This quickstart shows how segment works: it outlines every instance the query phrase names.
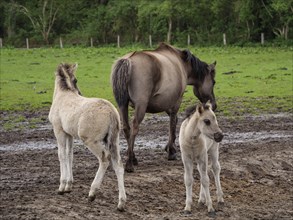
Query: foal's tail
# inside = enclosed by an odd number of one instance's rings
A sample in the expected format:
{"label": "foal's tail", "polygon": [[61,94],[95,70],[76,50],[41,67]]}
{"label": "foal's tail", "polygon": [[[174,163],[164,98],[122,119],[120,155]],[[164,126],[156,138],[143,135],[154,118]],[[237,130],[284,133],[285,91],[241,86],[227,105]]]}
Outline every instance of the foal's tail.
{"label": "foal's tail", "polygon": [[[119,141],[120,123],[119,114],[117,111],[116,113],[112,112],[110,114],[110,120],[109,129],[107,137],[106,144],[110,152],[112,160],[113,158],[114,160],[115,161],[116,161],[120,159],[120,152]],[[114,109],[114,106],[113,107]]]}
{"label": "foal's tail", "polygon": [[130,98],[129,99],[128,86],[129,76],[131,72],[131,61],[128,59],[124,59],[122,58],[117,61],[114,65],[112,69],[111,79],[113,92],[114,94],[115,99],[119,107],[122,106],[127,106]]}

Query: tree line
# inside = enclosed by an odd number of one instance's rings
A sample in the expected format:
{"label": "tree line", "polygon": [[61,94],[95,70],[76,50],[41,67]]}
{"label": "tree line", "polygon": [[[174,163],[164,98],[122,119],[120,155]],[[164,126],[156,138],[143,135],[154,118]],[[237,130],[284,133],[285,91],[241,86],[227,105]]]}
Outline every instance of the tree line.
{"label": "tree line", "polygon": [[94,44],[102,45],[115,43],[118,35],[123,43],[141,43],[148,44],[150,35],[155,42],[165,41],[178,44],[186,44],[187,35],[192,44],[221,44],[223,32],[227,38],[228,44],[244,44],[248,42],[260,42],[261,32],[265,37],[266,41],[286,41],[292,42],[293,0],[61,0],[2,0],[0,4],[0,37],[8,44],[15,46],[20,46],[24,44],[24,39],[29,38],[32,43],[38,45],[51,45],[56,44],[60,37],[72,45],[88,44],[90,38],[94,40]]}

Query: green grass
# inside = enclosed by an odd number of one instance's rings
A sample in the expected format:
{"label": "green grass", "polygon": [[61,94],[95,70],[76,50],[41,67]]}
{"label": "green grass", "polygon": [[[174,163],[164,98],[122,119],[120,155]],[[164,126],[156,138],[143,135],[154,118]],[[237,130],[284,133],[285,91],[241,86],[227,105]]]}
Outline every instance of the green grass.
{"label": "green grass", "polygon": [[[50,106],[54,87],[54,72],[58,64],[62,62],[78,63],[79,67],[77,73],[78,85],[84,96],[105,98],[115,104],[110,85],[110,73],[113,62],[119,57],[130,51],[144,49],[139,47],[113,48],[103,47],[105,48],[68,48],[60,49],[56,48],[42,49],[1,49],[1,73],[0,77],[1,93],[1,111],[18,110],[35,110]],[[212,47],[198,48],[194,47],[190,50],[202,60],[211,63],[216,60],[217,62],[216,71],[217,69],[215,92],[218,101],[219,111],[226,115],[248,113],[287,111],[292,112],[292,88],[293,84],[292,65],[292,48],[252,47],[243,48],[239,47]],[[195,103],[195,99],[192,93],[192,89],[188,87],[181,110],[188,105]]]}

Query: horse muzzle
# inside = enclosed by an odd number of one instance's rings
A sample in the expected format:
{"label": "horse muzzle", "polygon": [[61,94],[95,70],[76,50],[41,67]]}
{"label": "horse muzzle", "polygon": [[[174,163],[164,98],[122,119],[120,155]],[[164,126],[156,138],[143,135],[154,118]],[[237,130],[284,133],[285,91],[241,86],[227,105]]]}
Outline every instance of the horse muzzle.
{"label": "horse muzzle", "polygon": [[215,133],[214,134],[214,140],[217,142],[221,142],[224,136],[223,133],[219,132]]}

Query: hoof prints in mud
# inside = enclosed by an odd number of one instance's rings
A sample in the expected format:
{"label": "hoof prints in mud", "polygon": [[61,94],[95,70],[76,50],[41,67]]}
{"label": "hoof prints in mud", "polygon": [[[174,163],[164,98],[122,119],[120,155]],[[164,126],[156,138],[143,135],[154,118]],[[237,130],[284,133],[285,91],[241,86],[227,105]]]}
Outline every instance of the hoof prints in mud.
{"label": "hoof prints in mud", "polygon": [[[58,195],[57,191],[59,184],[59,163],[55,140],[47,138],[49,133],[34,135],[40,138],[26,139],[26,134],[19,134],[22,139],[18,139],[14,132],[13,136],[17,141],[12,142],[6,141],[7,145],[1,145],[0,158],[1,164],[0,187],[1,194],[0,213],[1,219],[210,219],[205,207],[201,207],[197,204],[199,189],[199,175],[196,169],[194,173],[195,182],[193,190],[193,199],[192,212],[190,216],[181,215],[185,205],[185,189],[183,181],[183,166],[181,160],[173,161],[167,161],[167,153],[163,150],[168,138],[168,119],[160,121],[160,117],[146,119],[140,127],[135,151],[138,162],[134,173],[125,173],[125,186],[127,197],[126,210],[122,213],[116,210],[117,195],[118,189],[114,171],[109,169],[95,201],[90,204],[87,199],[90,185],[98,168],[98,161],[85,147],[79,146],[74,149],[74,178],[73,189],[70,194]],[[215,219],[292,219],[293,214],[292,189],[293,178],[292,117],[269,117],[253,119],[253,124],[251,118],[244,117],[237,120],[226,118],[220,118],[219,123],[226,135],[220,149],[221,179],[224,195],[225,204],[220,206],[217,203],[214,180],[211,174],[210,187],[213,204],[217,210]],[[126,142],[121,134],[122,154],[123,162],[126,157]],[[28,147],[34,144],[34,148]]]}

